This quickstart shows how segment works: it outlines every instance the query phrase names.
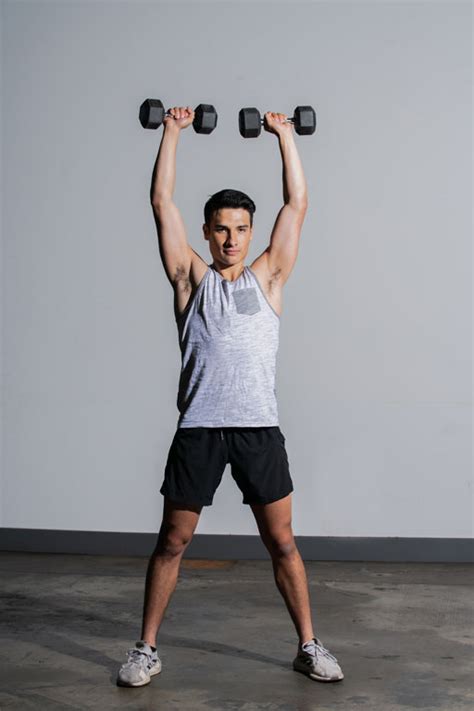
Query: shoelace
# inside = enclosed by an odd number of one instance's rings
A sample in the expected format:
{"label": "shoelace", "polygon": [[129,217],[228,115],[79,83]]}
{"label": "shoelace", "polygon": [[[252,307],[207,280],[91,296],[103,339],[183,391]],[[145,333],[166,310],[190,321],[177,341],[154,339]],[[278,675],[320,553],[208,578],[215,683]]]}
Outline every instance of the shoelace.
{"label": "shoelace", "polygon": [[137,648],[133,648],[128,650],[127,654],[129,662],[138,662],[142,666],[148,667],[151,663],[151,657],[147,654]]}
{"label": "shoelace", "polygon": [[[336,662],[338,662],[337,658],[333,655],[319,642],[318,643],[314,642],[313,643],[312,647],[313,646],[315,650],[315,655],[320,654]],[[308,651],[307,649],[303,651]]]}

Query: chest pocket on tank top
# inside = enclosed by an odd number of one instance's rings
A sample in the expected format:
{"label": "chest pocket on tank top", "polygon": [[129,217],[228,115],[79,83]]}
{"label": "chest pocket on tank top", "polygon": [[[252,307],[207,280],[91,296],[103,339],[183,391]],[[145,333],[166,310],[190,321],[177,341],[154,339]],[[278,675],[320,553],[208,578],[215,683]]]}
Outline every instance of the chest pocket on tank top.
{"label": "chest pocket on tank top", "polygon": [[249,287],[233,291],[232,295],[235,303],[237,312],[241,314],[253,315],[261,310],[260,304],[258,298],[255,287]]}

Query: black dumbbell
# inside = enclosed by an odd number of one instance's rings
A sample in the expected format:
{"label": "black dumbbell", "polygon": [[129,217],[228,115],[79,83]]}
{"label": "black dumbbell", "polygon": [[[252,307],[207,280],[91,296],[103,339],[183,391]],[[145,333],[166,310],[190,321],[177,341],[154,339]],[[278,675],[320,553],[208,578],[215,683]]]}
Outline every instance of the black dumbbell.
{"label": "black dumbbell", "polygon": [[[165,112],[164,106],[160,100],[148,98],[142,103],[139,113],[139,119],[143,128],[156,129],[162,124],[165,117],[172,115],[169,111]],[[209,134],[213,131],[217,124],[217,114],[214,106],[205,104],[199,104],[195,110],[195,117],[193,121],[193,127],[197,133]]]}
{"label": "black dumbbell", "polygon": [[[264,123],[264,119],[256,108],[242,108],[239,113],[239,130],[241,135],[245,138],[258,137],[261,132],[261,128]],[[286,122],[294,123],[296,132],[300,135],[310,135],[314,133],[316,128],[316,115],[314,109],[310,106],[298,106],[294,111],[294,117],[286,119]]]}

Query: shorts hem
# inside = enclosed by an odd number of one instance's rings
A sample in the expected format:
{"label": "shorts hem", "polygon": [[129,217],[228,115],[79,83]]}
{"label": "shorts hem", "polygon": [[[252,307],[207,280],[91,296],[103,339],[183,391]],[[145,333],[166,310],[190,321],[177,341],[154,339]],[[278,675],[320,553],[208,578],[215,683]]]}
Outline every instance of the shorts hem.
{"label": "shorts hem", "polygon": [[213,501],[211,500],[207,500],[203,501],[184,499],[165,492],[159,491],[165,497],[176,503],[181,504],[186,504],[198,506],[208,506],[212,505]]}
{"label": "shorts hem", "polygon": [[246,505],[255,504],[265,504],[272,503],[279,500],[284,498],[294,491],[294,488],[292,488],[285,493],[272,498],[261,498],[257,500],[254,499],[250,501],[248,500],[242,500],[242,504]]}

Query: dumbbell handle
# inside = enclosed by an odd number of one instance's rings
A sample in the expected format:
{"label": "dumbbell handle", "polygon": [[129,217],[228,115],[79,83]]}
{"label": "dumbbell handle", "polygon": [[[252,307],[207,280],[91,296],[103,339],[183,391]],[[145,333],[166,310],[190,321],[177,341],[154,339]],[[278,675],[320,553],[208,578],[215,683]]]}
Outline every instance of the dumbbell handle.
{"label": "dumbbell handle", "polygon": [[[296,118],[292,117],[284,120],[283,122],[293,123],[293,124],[295,123],[295,119]],[[262,118],[261,116],[260,120],[260,124],[263,125],[264,125],[265,121],[264,117]]]}
{"label": "dumbbell handle", "polygon": [[[164,118],[167,117],[172,116],[170,117],[176,118],[169,112],[171,111],[166,111],[164,114]],[[177,118],[176,120],[178,120]]]}

